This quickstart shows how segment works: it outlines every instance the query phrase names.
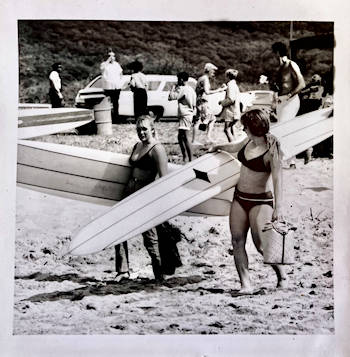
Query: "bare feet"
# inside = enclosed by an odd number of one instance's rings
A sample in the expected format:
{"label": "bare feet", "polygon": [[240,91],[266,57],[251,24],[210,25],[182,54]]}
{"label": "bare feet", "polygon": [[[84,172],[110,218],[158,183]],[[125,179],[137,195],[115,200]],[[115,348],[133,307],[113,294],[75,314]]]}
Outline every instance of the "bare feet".
{"label": "bare feet", "polygon": [[237,293],[237,294],[242,295],[250,295],[254,294],[257,290],[252,287],[244,287],[246,288],[241,288]]}
{"label": "bare feet", "polygon": [[116,282],[120,282],[124,280],[128,280],[130,277],[130,273],[128,272],[121,272],[123,273],[118,273],[115,278],[114,281]]}

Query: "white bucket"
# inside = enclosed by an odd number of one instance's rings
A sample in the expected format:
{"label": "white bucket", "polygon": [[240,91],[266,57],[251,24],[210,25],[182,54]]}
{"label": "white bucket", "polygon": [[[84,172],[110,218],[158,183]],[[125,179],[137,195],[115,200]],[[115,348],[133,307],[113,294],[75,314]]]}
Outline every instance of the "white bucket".
{"label": "white bucket", "polygon": [[280,264],[285,265],[294,263],[294,232],[296,229],[296,227],[290,226],[284,226],[283,229],[279,229],[274,223],[269,223],[267,228],[263,229],[261,238],[262,240],[263,250],[264,264]]}

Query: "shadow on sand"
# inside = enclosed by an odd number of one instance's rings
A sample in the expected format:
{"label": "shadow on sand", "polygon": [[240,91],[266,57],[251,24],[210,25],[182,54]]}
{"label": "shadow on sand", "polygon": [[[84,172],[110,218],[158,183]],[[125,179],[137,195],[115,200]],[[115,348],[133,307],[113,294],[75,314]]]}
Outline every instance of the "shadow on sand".
{"label": "shadow on sand", "polygon": [[[91,277],[82,277],[76,274],[51,275],[38,272],[25,276],[16,276],[15,279],[21,279],[26,280],[33,279],[37,281],[52,281],[61,282],[67,280],[80,284],[85,284],[83,287],[68,291],[57,291],[38,294],[22,300],[23,301],[39,302],[54,301],[65,299],[73,301],[81,300],[85,297],[91,296],[118,295],[141,292],[155,292],[165,288],[184,291],[200,291],[205,290],[212,293],[223,293],[224,289],[206,289],[188,286],[189,285],[199,283],[207,279],[198,275],[182,277],[173,277],[161,282],[144,278],[138,278],[134,280],[124,280],[121,282],[116,282],[113,280],[106,280],[102,281]],[[187,285],[185,289],[181,288]]]}

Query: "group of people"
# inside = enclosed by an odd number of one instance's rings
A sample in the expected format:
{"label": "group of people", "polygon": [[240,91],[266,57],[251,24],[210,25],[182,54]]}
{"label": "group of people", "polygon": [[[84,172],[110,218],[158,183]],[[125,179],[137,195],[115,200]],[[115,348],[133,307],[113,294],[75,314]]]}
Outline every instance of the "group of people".
{"label": "group of people", "polygon": [[[239,72],[235,69],[229,69],[225,71],[226,83],[217,89],[212,89],[210,83],[218,67],[211,63],[205,63],[203,75],[199,78],[195,90],[188,84],[189,74],[184,71],[177,74],[178,82],[170,91],[168,100],[178,100],[178,140],[184,161],[193,159],[192,144],[196,144],[196,135],[204,124],[211,144],[209,152],[224,150],[236,154],[237,158],[242,164],[238,183],[236,185],[229,218],[235,264],[241,284],[240,294],[251,294],[255,292],[254,284],[250,281],[247,253],[245,247],[249,228],[257,251],[263,253],[262,230],[267,222],[283,220],[282,176],[282,153],[279,141],[270,132],[270,114],[262,109],[252,109],[241,114],[240,93],[236,80]],[[134,106],[136,122],[136,129],[139,140],[134,146],[129,159],[132,171],[125,193],[126,196],[140,189],[156,179],[168,173],[168,159],[164,146],[158,140],[154,125],[154,119],[147,111],[147,82],[140,62],[133,63],[130,85],[134,95]],[[276,111],[278,120],[282,122],[292,119],[297,115],[300,106],[299,93],[303,90],[315,93],[313,86],[305,87],[305,82],[297,64],[288,58],[286,45],[278,41],[271,47],[279,61],[276,85],[278,100]],[[181,234],[171,234],[177,229],[166,223],[143,233],[144,244],[150,256],[155,279],[162,282],[165,274],[174,274],[176,268],[182,264],[176,245]],[[108,59],[101,64],[102,78],[106,92],[111,98],[116,116],[118,112],[118,102],[121,86],[122,67],[115,61],[115,55],[111,50]],[[229,143],[216,145],[212,137],[212,131],[216,118],[208,104],[208,98],[211,94],[225,91],[224,99],[219,102],[223,109],[219,116],[225,121],[224,130]],[[128,248],[126,242],[115,247],[116,281],[130,278]],[[287,286],[287,276],[281,264],[271,264],[277,279],[276,287],[281,288]],[[238,138],[235,134],[235,125],[246,133]],[[57,81],[57,76],[52,75],[52,81]],[[319,81],[319,77],[313,77],[314,81]],[[291,160],[291,167],[296,164]]]}
{"label": "group of people", "polygon": [[[178,137],[179,143],[183,157],[183,161],[192,160],[192,145],[202,144],[197,141],[198,131],[203,130],[207,132],[207,137],[208,143],[214,144],[213,132],[214,126],[217,119],[210,106],[208,100],[209,96],[214,93],[225,92],[225,98],[217,103],[223,107],[222,112],[217,116],[224,120],[225,124],[224,131],[230,143],[236,139],[234,129],[235,125],[240,124],[239,120],[241,115],[240,100],[240,92],[236,80],[238,73],[237,69],[230,69],[226,70],[225,75],[227,79],[227,83],[216,89],[211,89],[211,79],[215,77],[215,72],[218,68],[213,63],[206,63],[204,67],[204,73],[197,81],[195,90],[188,84],[189,74],[185,72],[181,72],[177,74],[178,80],[177,84],[170,91],[168,100],[178,100],[178,106],[179,132]],[[189,134],[192,129],[192,142]]]}

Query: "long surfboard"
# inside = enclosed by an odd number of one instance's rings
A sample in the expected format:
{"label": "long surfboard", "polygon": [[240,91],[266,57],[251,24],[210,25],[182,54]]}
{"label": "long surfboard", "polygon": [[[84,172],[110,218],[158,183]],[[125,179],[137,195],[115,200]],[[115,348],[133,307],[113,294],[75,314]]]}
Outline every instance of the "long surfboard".
{"label": "long surfboard", "polygon": [[[86,148],[35,141],[19,140],[17,158],[17,184],[30,189],[62,197],[104,205],[111,206],[122,199],[124,190],[131,173],[128,155]],[[187,210],[186,214],[213,215],[222,216],[228,214],[233,194],[233,189],[218,195]],[[169,164],[170,172],[179,169],[182,165]]]}
{"label": "long surfboard", "polygon": [[273,125],[271,128],[271,133],[278,137],[281,143],[282,148],[285,154],[284,158],[287,159],[298,154],[319,143],[332,136],[333,134],[333,108],[330,107],[311,112],[298,116],[291,120]]}
{"label": "long surfboard", "polygon": [[[113,245],[121,243],[183,212],[195,204],[199,204],[222,192],[231,188],[238,182],[240,168],[238,162],[230,155],[221,151],[221,153],[206,154],[200,158],[165,176],[131,195],[113,207],[107,212],[96,218],[78,232],[72,239],[68,253],[76,255],[85,255],[94,253]],[[291,156],[323,140],[332,134],[331,107],[320,111],[306,114],[284,123],[280,123],[271,129],[272,133],[280,138],[283,149]],[[309,137],[303,134],[305,131],[309,133]],[[328,125],[323,125],[324,120]]]}
{"label": "long surfboard", "polygon": [[233,187],[238,181],[240,169],[240,164],[234,157],[225,152],[206,154],[201,157],[162,177],[126,198],[116,205],[106,213],[96,218],[89,224],[81,229],[77,235],[73,238],[69,249],[70,253],[80,255],[95,253],[113,244],[120,243],[153,227],[185,211],[190,208],[207,200],[216,195]]}
{"label": "long surfboard", "polygon": [[94,120],[93,111],[87,109],[67,108],[39,108],[25,109],[23,108],[19,110],[18,121],[18,139],[25,139],[67,131],[88,123]]}

